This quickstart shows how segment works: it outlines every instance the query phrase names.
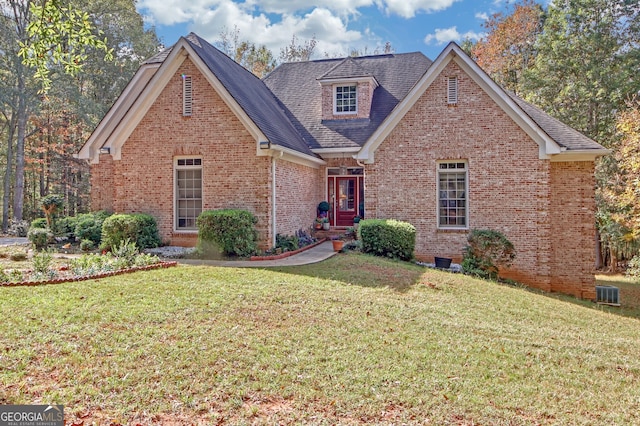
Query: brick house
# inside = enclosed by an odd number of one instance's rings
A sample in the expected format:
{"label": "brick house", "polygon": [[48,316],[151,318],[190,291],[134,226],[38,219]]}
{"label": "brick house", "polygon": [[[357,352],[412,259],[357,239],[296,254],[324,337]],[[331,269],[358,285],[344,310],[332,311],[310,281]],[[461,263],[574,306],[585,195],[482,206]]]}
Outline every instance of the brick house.
{"label": "brick house", "polygon": [[602,146],[499,87],[453,42],[433,61],[418,53],[321,60],[283,64],[261,81],[193,33],[144,63],[77,155],[91,163],[92,208],[121,212],[146,212],[156,217],[163,240],[176,245],[195,245],[197,236],[194,220],[203,209],[242,208],[256,214],[261,247],[272,247],[276,233],[289,234],[312,225],[319,201],[329,200],[332,227],[350,226],[356,213],[368,218],[394,218],[412,223],[417,229],[416,257],[430,259],[439,255],[460,260],[470,228],[500,229],[514,244],[518,254],[514,265],[504,275],[543,290],[561,292],[589,299],[594,299],[594,160],[608,153]]}

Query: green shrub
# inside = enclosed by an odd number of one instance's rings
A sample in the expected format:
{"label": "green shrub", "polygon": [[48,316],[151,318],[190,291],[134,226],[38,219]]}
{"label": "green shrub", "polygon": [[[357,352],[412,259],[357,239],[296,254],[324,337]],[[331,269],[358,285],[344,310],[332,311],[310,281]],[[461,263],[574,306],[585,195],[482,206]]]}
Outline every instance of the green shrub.
{"label": "green shrub", "polygon": [[516,254],[513,244],[500,231],[485,229],[473,229],[468,236],[468,246],[465,247],[463,261],[461,265],[464,272],[468,274],[490,279],[497,279],[500,268],[511,266]]}
{"label": "green shrub", "polygon": [[33,245],[36,250],[41,250],[45,248],[48,244],[53,235],[48,228],[31,228],[28,233],[28,239]]}
{"label": "green shrub", "polygon": [[276,234],[276,243],[275,247],[280,249],[284,252],[297,250],[299,247],[299,240],[296,235],[292,235],[288,236],[289,235]]}
{"label": "green shrub", "polygon": [[69,239],[73,239],[75,237],[75,233],[77,218],[72,216],[65,216],[55,221],[55,227],[54,234],[57,236],[64,237]]}
{"label": "green shrub", "polygon": [[89,240],[93,242],[94,246],[99,246],[101,242],[102,232],[102,226],[105,219],[110,216],[110,213],[103,211],[99,211],[97,212],[87,213],[78,215],[76,219],[76,225],[74,233],[77,238],[81,240]]}
{"label": "green shrub", "polygon": [[90,251],[94,249],[95,245],[93,241],[89,239],[82,239],[80,243],[80,249],[83,251]]}
{"label": "green shrub", "polygon": [[116,258],[119,268],[117,269],[122,269],[131,267],[134,264],[136,256],[140,253],[135,243],[131,241],[127,238],[112,248],[112,255]]}
{"label": "green shrub", "polygon": [[47,275],[52,271],[50,269],[53,258],[52,252],[48,250],[42,250],[34,255],[32,259],[33,270],[37,274]]}
{"label": "green shrub", "polygon": [[27,252],[26,252],[22,250],[12,250],[9,255],[9,259],[13,261],[18,262],[26,260],[28,257]]}
{"label": "green shrub", "polygon": [[41,199],[41,207],[46,216],[47,223],[50,229],[55,229],[55,219],[57,212],[63,209],[64,201],[64,197],[60,195],[56,194],[49,194]]}
{"label": "green shrub", "polygon": [[133,214],[115,214],[105,219],[102,225],[102,238],[100,246],[101,249],[110,250],[128,239],[136,245],[140,249],[160,246],[160,240],[156,220],[149,214],[135,213]]}
{"label": "green shrub", "polygon": [[395,258],[403,260],[412,260],[415,248],[416,231],[414,226],[409,223],[391,219],[369,219],[361,221],[358,229],[359,239],[362,243],[362,252],[381,256]]}
{"label": "green shrub", "polygon": [[30,225],[30,228],[37,228],[42,229],[47,228],[47,222],[46,218],[37,218],[33,220]]}
{"label": "green shrub", "polygon": [[257,249],[257,232],[255,228],[257,221],[254,215],[245,210],[241,210],[225,209],[227,210],[204,211],[199,215],[196,222],[198,227],[198,249],[206,255],[213,247],[218,247],[224,254],[245,257],[253,255]]}
{"label": "green shrub", "polygon": [[6,283],[11,281],[10,275],[6,273],[5,273],[4,269],[1,269],[0,267],[0,283]]}

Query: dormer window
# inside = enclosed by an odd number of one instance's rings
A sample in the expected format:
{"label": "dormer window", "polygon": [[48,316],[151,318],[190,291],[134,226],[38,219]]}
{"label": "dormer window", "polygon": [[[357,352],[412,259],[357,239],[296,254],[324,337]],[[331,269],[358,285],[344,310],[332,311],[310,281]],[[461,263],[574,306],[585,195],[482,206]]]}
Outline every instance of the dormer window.
{"label": "dormer window", "polygon": [[334,93],[334,114],[357,114],[357,84],[345,85],[335,86]]}

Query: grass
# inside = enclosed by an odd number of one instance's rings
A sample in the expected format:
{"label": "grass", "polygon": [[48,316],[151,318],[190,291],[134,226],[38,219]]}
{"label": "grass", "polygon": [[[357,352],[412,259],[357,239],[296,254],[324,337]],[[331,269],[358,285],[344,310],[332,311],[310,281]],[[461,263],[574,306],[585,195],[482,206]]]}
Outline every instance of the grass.
{"label": "grass", "polygon": [[67,420],[90,424],[493,424],[516,425],[541,424],[640,424],[640,323],[635,319],[622,317],[516,288],[351,253],[314,265],[266,270],[184,266],[93,281],[36,287],[0,288],[0,404],[63,403]]}

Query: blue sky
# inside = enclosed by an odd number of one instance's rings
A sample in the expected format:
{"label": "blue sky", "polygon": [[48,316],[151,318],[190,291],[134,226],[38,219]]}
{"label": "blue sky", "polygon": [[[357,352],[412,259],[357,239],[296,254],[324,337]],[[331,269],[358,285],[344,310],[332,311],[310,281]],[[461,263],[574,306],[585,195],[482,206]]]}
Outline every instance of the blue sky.
{"label": "blue sky", "polygon": [[175,43],[179,37],[193,31],[212,43],[219,39],[221,32],[230,32],[237,27],[240,40],[247,40],[259,45],[265,44],[278,58],[280,49],[289,43],[294,34],[300,42],[314,37],[318,42],[315,51],[315,58],[344,56],[354,49],[371,53],[381,49],[388,40],[395,51],[399,53],[421,51],[433,60],[450,41],[460,42],[466,37],[476,40],[483,35],[482,23],[491,14],[506,10],[513,1],[502,0],[323,0],[312,2],[305,0],[175,0],[137,0],[137,8],[149,25],[154,25],[159,36],[166,46]]}

